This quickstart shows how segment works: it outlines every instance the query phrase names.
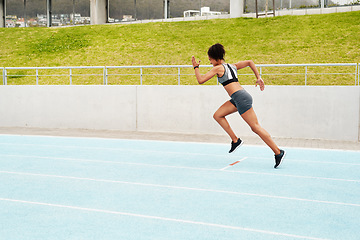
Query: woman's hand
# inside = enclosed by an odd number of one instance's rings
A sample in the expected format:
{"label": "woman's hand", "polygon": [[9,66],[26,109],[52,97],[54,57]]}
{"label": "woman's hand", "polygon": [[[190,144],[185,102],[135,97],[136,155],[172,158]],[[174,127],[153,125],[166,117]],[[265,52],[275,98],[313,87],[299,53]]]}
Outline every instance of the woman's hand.
{"label": "woman's hand", "polygon": [[196,61],[194,56],[192,56],[192,64],[195,70],[195,75],[199,84],[202,84],[206,82],[217,74],[217,69],[219,69],[215,67],[210,70],[210,71],[203,75],[201,75],[198,66],[199,68],[200,61],[198,62]]}
{"label": "woman's hand", "polygon": [[265,87],[264,81],[260,78],[258,78],[256,82],[256,86],[255,86],[256,88],[258,84],[260,86],[260,90],[263,91]]}
{"label": "woman's hand", "polygon": [[192,56],[192,63],[193,67],[199,66],[200,62],[200,61],[197,63],[194,56]]}

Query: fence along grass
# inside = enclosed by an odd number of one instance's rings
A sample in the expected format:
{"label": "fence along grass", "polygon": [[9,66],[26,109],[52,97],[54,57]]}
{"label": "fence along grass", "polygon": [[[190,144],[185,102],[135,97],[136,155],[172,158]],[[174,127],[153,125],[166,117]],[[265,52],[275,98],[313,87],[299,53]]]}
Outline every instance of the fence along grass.
{"label": "fence along grass", "polygon": [[[93,67],[78,67],[32,68],[28,67],[24,68],[6,68],[2,69],[3,77],[8,85],[93,85],[99,85],[103,84],[114,85],[196,85],[197,83],[192,66],[188,65],[178,66],[170,66],[119,66],[103,67],[99,66]],[[302,64],[280,65],[257,65],[262,77],[267,85],[359,85],[359,71],[358,64],[352,64],[310,64],[306,65]],[[249,67],[238,71],[240,83],[244,85],[251,85],[255,83],[255,78],[253,73]],[[206,65],[199,68],[202,74],[210,70],[212,66]],[[209,85],[218,85],[216,76],[204,84]]]}

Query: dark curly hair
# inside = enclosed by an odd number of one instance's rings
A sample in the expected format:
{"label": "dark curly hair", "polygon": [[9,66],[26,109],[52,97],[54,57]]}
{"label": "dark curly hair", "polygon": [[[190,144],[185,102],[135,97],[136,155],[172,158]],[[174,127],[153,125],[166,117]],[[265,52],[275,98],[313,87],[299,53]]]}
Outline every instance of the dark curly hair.
{"label": "dark curly hair", "polygon": [[219,43],[216,43],[209,48],[208,52],[208,56],[216,60],[222,60],[224,59],[225,51],[224,46]]}

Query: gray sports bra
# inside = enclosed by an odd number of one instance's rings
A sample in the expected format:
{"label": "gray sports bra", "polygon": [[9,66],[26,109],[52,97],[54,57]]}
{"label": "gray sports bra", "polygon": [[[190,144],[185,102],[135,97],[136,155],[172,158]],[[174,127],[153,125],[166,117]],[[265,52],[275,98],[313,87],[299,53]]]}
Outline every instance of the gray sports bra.
{"label": "gray sports bra", "polygon": [[[237,69],[234,65],[226,64],[222,64],[224,67],[225,71],[223,76],[222,77],[218,77],[218,82],[219,82],[224,86],[225,86],[233,82],[238,82],[237,73]],[[236,75],[235,73],[236,71]]]}

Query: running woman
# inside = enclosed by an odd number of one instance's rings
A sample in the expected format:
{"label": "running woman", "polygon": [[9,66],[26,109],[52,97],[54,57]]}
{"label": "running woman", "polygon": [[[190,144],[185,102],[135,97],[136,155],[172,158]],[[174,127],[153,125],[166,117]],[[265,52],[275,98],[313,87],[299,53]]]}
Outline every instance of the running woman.
{"label": "running woman", "polygon": [[238,111],[241,116],[251,129],[256,134],[271,148],[275,155],[275,163],[274,168],[278,167],[284,159],[286,152],[278,147],[273,140],[268,132],[260,126],[256,115],[252,106],[252,96],[239,84],[237,76],[237,70],[247,67],[250,67],[254,73],[257,79],[256,84],[260,86],[260,90],[263,91],[265,87],[264,82],[261,78],[259,73],[253,61],[251,60],[237,62],[234,65],[225,63],[224,57],[225,55],[225,49],[221,44],[217,43],[209,48],[208,53],[209,61],[214,67],[207,73],[203,75],[200,74],[199,65],[201,63],[196,61],[194,56],[192,56],[192,64],[194,68],[196,77],[199,84],[202,84],[206,82],[216,75],[219,81],[224,87],[231,99],[227,101],[214,113],[213,117],[226,132],[230,137],[232,141],[229,153],[233,152],[244,143],[243,141],[235,135],[226,118],[226,116]]}

